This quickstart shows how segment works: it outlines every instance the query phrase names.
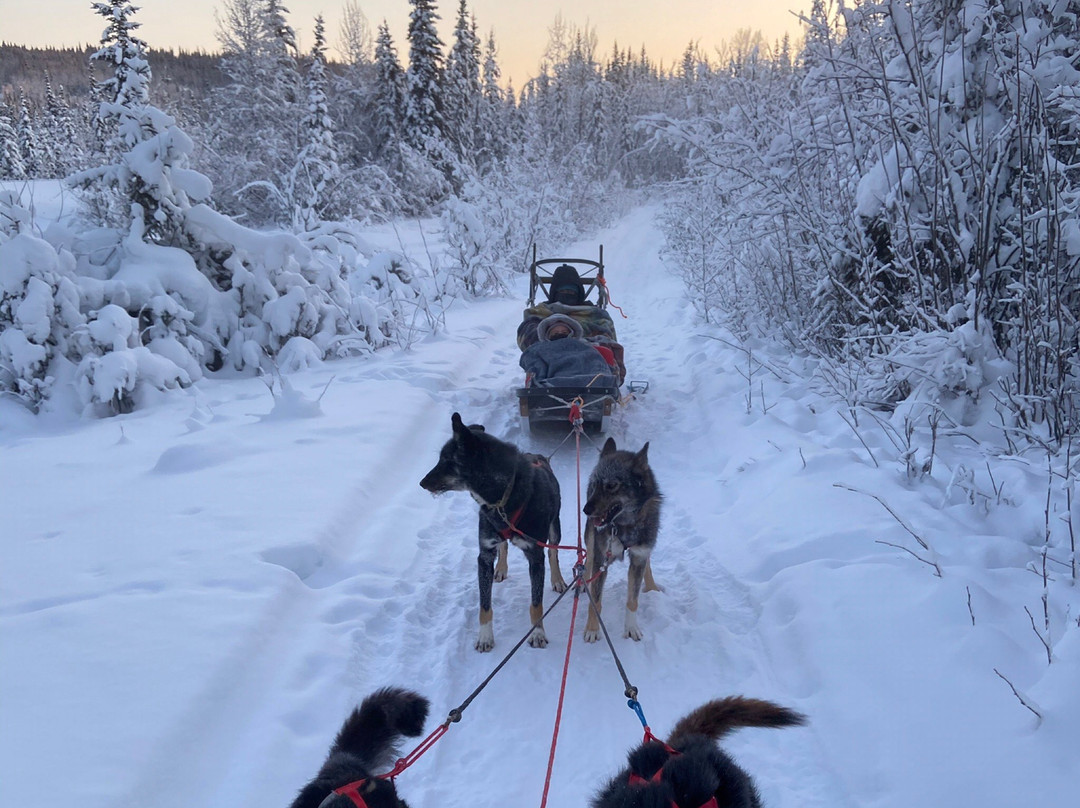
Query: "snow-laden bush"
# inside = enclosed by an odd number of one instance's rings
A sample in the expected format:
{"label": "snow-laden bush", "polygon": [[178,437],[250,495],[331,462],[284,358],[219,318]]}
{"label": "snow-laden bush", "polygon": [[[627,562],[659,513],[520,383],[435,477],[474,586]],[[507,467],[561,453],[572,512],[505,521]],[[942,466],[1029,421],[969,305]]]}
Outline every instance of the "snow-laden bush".
{"label": "snow-laden bush", "polygon": [[77,337],[81,359],[75,373],[75,388],[87,412],[104,415],[131,412],[138,402],[137,396],[145,386],[160,390],[189,386],[194,379],[173,360],[139,344],[138,321],[117,304],[107,304],[92,314],[85,327]]}
{"label": "snow-laden bush", "polygon": [[280,231],[268,232],[251,230],[202,205],[191,208],[184,225],[189,239],[200,246],[204,269],[234,301],[236,321],[225,346],[226,362],[236,369],[259,368],[263,356],[276,357],[289,342],[299,336],[316,347],[323,358],[365,352],[387,343],[421,303],[425,292],[414,282],[415,274],[401,257],[381,257],[363,243],[344,225],[326,224],[300,236]]}
{"label": "snow-laden bush", "polygon": [[0,392],[16,396],[35,412],[48,397],[56,378],[56,366],[72,350],[71,335],[85,321],[80,310],[78,290],[73,280],[74,260],[70,253],[57,250],[46,241],[25,232],[0,242]]}

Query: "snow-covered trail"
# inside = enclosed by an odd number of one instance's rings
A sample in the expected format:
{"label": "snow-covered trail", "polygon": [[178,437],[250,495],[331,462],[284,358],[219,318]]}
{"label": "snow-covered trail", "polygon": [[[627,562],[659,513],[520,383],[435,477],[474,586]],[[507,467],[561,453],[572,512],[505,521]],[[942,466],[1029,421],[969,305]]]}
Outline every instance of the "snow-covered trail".
{"label": "snow-covered trail", "polygon": [[[696,373],[715,370],[679,360],[695,338],[681,285],[660,264],[650,210],[642,210],[602,237],[612,294],[630,317],[616,321],[632,377],[649,379],[652,390],[628,404],[612,431],[618,443],[634,449],[651,440],[650,456],[668,496],[655,570],[667,592],[645,595],[640,614],[646,637],[639,645],[617,637],[617,649],[657,731],[707,699],[738,692],[790,702],[776,686],[756,632],[761,607],[721,563],[716,536],[699,533],[687,513],[696,503],[682,499],[677,479],[691,472],[707,477],[717,458],[710,430],[695,431],[713,406],[696,395]],[[415,541],[415,554],[402,579],[373,612],[347,606],[351,587],[341,586],[341,597],[325,608],[335,616],[355,611],[352,698],[386,682],[414,686],[433,700],[432,726],[479,684],[527,628],[527,582],[520,553],[511,548],[511,576],[495,591],[497,649],[491,654],[476,654],[475,505],[466,495],[447,495],[433,502],[415,486],[448,435],[452,410],[527,449],[553,455],[553,465],[563,487],[564,544],[574,545],[578,526],[574,444],[521,433],[512,389],[521,379],[512,337],[520,315],[520,301],[490,303],[490,336],[475,343],[453,373],[437,372],[452,384],[407,423],[395,420],[395,430],[422,436],[423,452],[395,451],[394,499],[366,517],[358,546],[371,548],[397,532],[396,542]],[[568,596],[546,622],[552,643],[545,651],[523,647],[440,743],[401,779],[403,789],[415,805],[538,805],[552,731],[573,600]],[[626,750],[640,738],[640,725],[625,703],[622,683],[605,644],[583,644],[584,604],[579,611],[550,805],[581,804],[622,761]],[[775,739],[774,765],[763,773],[762,791],[778,805],[787,791],[804,804],[847,803],[833,788],[821,787],[815,796],[808,772],[826,770],[803,738]],[[328,732],[341,714],[340,700],[323,701],[313,692],[307,720]],[[615,568],[608,591],[613,630],[620,633],[626,568]],[[398,506],[430,511],[430,522],[411,532]],[[582,443],[582,476],[588,476],[599,446]],[[310,761],[298,771],[310,771],[325,750],[326,735],[312,747]],[[789,784],[772,775],[785,766],[804,759]],[[277,737],[266,756],[280,760],[286,742]],[[596,243],[587,243],[571,254],[594,255]],[[564,552],[562,566],[568,576],[574,554]]]}

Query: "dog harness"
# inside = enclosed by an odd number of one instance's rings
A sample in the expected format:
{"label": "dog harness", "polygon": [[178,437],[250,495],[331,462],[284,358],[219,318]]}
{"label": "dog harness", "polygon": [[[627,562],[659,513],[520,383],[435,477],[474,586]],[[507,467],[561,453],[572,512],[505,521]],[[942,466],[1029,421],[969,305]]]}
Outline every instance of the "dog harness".
{"label": "dog harness", "polygon": [[[501,540],[508,540],[515,534],[527,539],[532,538],[526,536],[517,529],[517,523],[524,511],[524,504],[508,517],[503,510],[509,499],[516,481],[516,466],[515,471],[506,488],[500,501],[492,505],[486,506],[490,512],[495,513],[506,523],[506,527],[496,532]],[[531,463],[536,468],[549,467],[546,461],[542,458],[538,458]]]}
{"label": "dog harness", "polygon": [[328,797],[320,804],[320,808],[334,796],[339,795],[348,797],[353,803],[356,808],[369,808],[366,802],[360,794],[359,789],[368,782],[366,778],[361,780],[355,781],[334,789]]}
{"label": "dog harness", "polygon": [[524,507],[521,507],[510,516],[506,517],[501,514],[508,525],[497,533],[502,540],[509,540],[511,536],[519,532],[516,526],[518,521],[523,513]]}
{"label": "dog harness", "polygon": [[[653,783],[660,783],[662,779],[662,773],[663,769],[661,766],[651,778],[647,779],[633,772],[630,773],[628,780],[629,784],[634,785],[643,786]],[[719,808],[715,795],[698,808]],[[682,754],[666,744],[663,744],[672,757]],[[670,808],[680,808],[676,802],[672,800]]]}

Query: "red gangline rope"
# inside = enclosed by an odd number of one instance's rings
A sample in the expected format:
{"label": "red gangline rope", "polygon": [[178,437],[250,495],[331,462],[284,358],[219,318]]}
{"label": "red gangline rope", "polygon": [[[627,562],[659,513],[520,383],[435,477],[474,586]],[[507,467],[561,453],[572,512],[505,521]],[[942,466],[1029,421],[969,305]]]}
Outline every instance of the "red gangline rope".
{"label": "red gangline rope", "polygon": [[[581,587],[580,576],[575,574],[579,581],[575,591],[559,695],[553,734],[541,803],[541,808],[546,808],[551,780],[565,696],[568,673]],[[580,411],[578,411],[578,419],[575,423],[576,458],[577,472],[577,546],[578,554],[577,565],[580,569],[584,562],[584,549],[582,543],[581,518],[581,487],[580,444],[581,426]],[[571,419],[575,413],[572,407]]]}

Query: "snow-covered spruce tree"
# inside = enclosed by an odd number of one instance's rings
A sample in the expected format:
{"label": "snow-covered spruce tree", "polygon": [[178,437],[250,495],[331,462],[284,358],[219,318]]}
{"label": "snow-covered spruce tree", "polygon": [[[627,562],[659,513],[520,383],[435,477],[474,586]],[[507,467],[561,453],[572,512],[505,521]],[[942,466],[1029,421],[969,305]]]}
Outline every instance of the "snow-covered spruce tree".
{"label": "snow-covered spruce tree", "polygon": [[514,105],[513,96],[504,91],[500,85],[501,73],[497,58],[498,51],[494,32],[490,32],[485,43],[482,66],[482,98],[479,106],[474,160],[479,171],[483,173],[493,164],[507,156],[511,136],[511,117],[508,113],[508,107],[512,111]]}
{"label": "snow-covered spruce tree", "polygon": [[18,137],[6,105],[0,102],[0,179],[23,179],[27,176],[18,144]]}
{"label": "snow-covered spruce tree", "polygon": [[32,179],[44,178],[47,174],[46,164],[47,160],[38,135],[37,128],[31,116],[27,99],[24,91],[20,87],[19,96],[19,117],[17,125],[18,147],[22,160],[26,176]]}
{"label": "snow-covered spruce tree", "polygon": [[376,139],[375,156],[378,161],[396,181],[401,179],[401,159],[402,123],[404,119],[406,90],[405,74],[400,64],[388,25],[385,19],[378,28],[375,50],[376,73],[375,78],[375,106],[374,110]]}
{"label": "snow-covered spruce tree", "polygon": [[372,134],[371,164],[385,180],[381,187],[375,187],[376,176],[371,176],[366,184],[370,195],[380,201],[379,206],[385,212],[398,212],[405,206],[402,188],[405,179],[406,151],[402,132],[405,109],[406,87],[405,78],[387,22],[385,20],[378,26],[374,54],[374,75],[371,106]]}
{"label": "snow-covered spruce tree", "polygon": [[327,99],[327,87],[325,25],[322,17],[318,16],[315,23],[314,40],[305,82],[307,93],[307,110],[301,122],[300,142],[302,147],[297,161],[294,196],[296,200],[293,227],[313,231],[322,219],[338,215],[342,212],[336,205],[338,189],[342,182],[342,170],[339,164]]}
{"label": "snow-covered spruce tree", "polygon": [[458,14],[454,30],[454,38],[444,74],[443,87],[444,125],[447,139],[460,163],[475,170],[476,164],[475,156],[479,132],[480,107],[482,99],[480,76],[480,43],[476,31],[475,19],[469,16],[466,0],[459,0]]}
{"label": "snow-covered spruce tree", "polygon": [[50,73],[47,69],[44,76],[45,86],[45,100],[39,122],[44,169],[44,176],[54,178],[66,176],[70,167],[78,166],[77,159],[67,154],[78,150],[78,142],[72,139],[66,123],[69,119],[68,111],[61,103],[53,86]]}
{"label": "snow-covered spruce tree", "polygon": [[431,204],[444,198],[449,190],[448,179],[454,175],[454,155],[446,141],[442,90],[443,68],[442,42],[437,35],[436,22],[439,18],[433,0],[409,0],[412,9],[408,28],[409,50],[409,64],[405,75],[406,87],[403,134],[404,142],[408,149],[403,150],[406,163],[407,187],[420,205]]}
{"label": "snow-covered spruce tree", "polygon": [[194,144],[170,116],[148,103],[148,86],[152,73],[145,56],[146,44],[132,34],[140,25],[132,19],[138,9],[123,0],[112,0],[108,3],[95,3],[95,11],[109,20],[109,26],[103,35],[102,46],[91,58],[112,66],[114,74],[102,83],[103,98],[97,115],[103,129],[112,133],[106,145],[107,164],[78,173],[69,179],[74,185],[110,196],[114,201],[105,207],[111,214],[109,224],[126,226],[127,216],[119,216],[120,209],[129,212],[132,204],[139,206],[143,220],[142,230],[149,239],[162,243],[176,243],[181,236],[183,214],[192,203],[209,197],[212,188],[206,177],[186,167]]}
{"label": "snow-covered spruce tree", "polygon": [[405,116],[405,128],[410,144],[419,149],[426,149],[431,141],[441,141],[445,133],[443,110],[444,106],[441,88],[443,69],[442,42],[437,35],[436,22],[439,18],[433,0],[409,0],[412,8],[408,30],[409,48],[409,64],[406,74],[407,90]]}

